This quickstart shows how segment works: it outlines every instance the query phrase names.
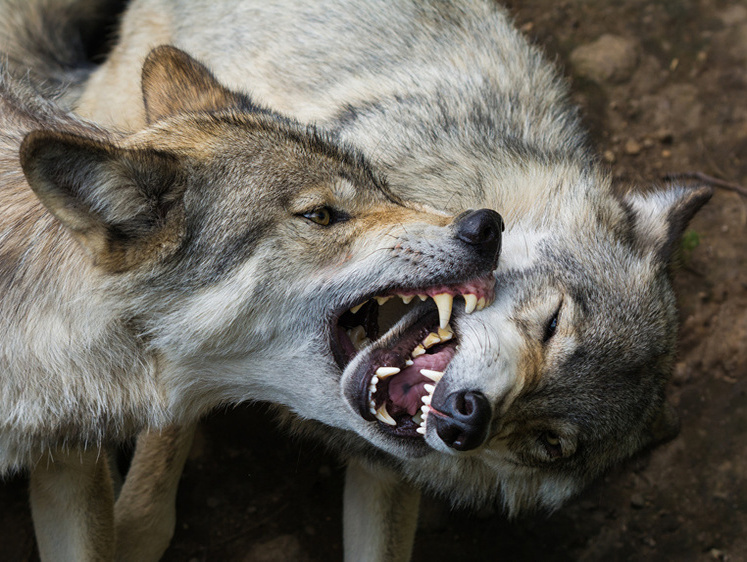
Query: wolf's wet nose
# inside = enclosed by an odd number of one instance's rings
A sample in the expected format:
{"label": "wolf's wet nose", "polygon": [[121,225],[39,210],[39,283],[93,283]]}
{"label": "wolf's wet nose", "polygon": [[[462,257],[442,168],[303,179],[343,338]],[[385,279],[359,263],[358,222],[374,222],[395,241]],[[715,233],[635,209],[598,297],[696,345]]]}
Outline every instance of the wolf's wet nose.
{"label": "wolf's wet nose", "polygon": [[490,209],[481,209],[473,211],[468,211],[460,216],[456,225],[456,234],[459,239],[468,244],[480,247],[480,251],[486,255],[497,256],[501,246],[502,234],[504,227],[501,215]]}
{"label": "wolf's wet nose", "polygon": [[491,405],[483,393],[475,391],[460,391],[449,394],[442,401],[434,397],[429,416],[429,421],[435,421],[436,431],[439,436],[449,447],[461,451],[465,451],[474,449],[481,445],[487,435],[491,417]]}

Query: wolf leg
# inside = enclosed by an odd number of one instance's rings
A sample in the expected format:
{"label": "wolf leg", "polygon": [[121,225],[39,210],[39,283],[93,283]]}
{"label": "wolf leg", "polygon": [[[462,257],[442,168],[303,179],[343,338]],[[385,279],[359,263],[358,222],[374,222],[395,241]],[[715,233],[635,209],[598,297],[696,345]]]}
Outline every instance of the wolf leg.
{"label": "wolf leg", "polygon": [[68,452],[54,454],[49,461],[41,461],[32,471],[30,481],[30,497],[33,520],[41,561],[92,561],[113,560],[114,549],[113,492],[106,454],[97,449],[86,451],[75,450]]}
{"label": "wolf leg", "polygon": [[196,424],[185,426],[171,426],[160,432],[142,432],[138,437],[134,456],[115,506],[115,515],[117,542],[116,560],[123,562],[146,562],[159,560],[171,541],[176,523],[175,500],[180,477],[192,443]]}
{"label": "wolf leg", "polygon": [[420,497],[420,491],[407,484],[392,472],[385,468],[353,460],[347,466],[344,496],[344,550],[346,562],[405,562],[410,560],[416,527]]}

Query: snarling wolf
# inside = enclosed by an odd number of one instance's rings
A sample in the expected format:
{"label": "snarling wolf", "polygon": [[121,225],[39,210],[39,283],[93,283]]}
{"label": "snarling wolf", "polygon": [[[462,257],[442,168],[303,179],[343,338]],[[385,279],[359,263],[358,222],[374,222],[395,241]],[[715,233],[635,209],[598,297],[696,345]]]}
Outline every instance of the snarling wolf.
{"label": "snarling wolf", "polygon": [[[452,216],[400,201],[356,153],[337,148],[321,133],[256,107],[250,99],[221,87],[205,68],[177,49],[162,46],[144,62],[142,87],[149,127],[129,135],[115,135],[65,113],[9,77],[0,82],[0,209],[0,329],[0,473],[30,467],[32,511],[43,560],[103,560],[114,556],[112,487],[100,446],[132,436],[144,428],[191,422],[218,404],[260,399],[286,405],[299,415],[362,434],[374,434],[369,420],[351,415],[340,384],[342,371],[362,340],[375,340],[380,327],[373,304],[361,308],[365,326],[353,334],[349,309],[372,299],[433,297],[439,306],[422,302],[409,314],[419,329],[453,339],[446,302],[458,295],[492,301],[492,273],[500,251],[502,226],[499,214],[486,208]],[[419,374],[408,381],[418,401],[427,378]],[[375,434],[382,447],[413,436]],[[341,380],[359,380],[350,367]]]}
{"label": "snarling wolf", "polygon": [[[135,130],[146,122],[137,80],[138,66],[152,46],[172,42],[206,63],[221,81],[251,93],[252,102],[326,129],[336,142],[356,146],[384,174],[398,197],[457,213],[482,206],[501,211],[507,224],[505,247],[495,280],[495,303],[469,315],[473,300],[458,301],[452,325],[460,346],[431,352],[407,317],[351,359],[344,357],[343,396],[349,407],[340,418],[321,420],[336,428],[363,421],[367,429],[343,434],[317,424],[311,429],[350,459],[345,494],[345,548],[348,559],[408,559],[419,495],[409,485],[424,486],[464,504],[500,500],[512,514],[533,507],[553,509],[609,467],[675,430],[676,420],[663,395],[674,357],[677,319],[669,266],[687,222],[711,195],[709,189],[672,185],[617,194],[607,170],[597,160],[558,71],[513,28],[503,9],[490,0],[404,0],[393,2],[381,0],[133,0],[124,15],[115,47],[104,64],[91,75],[79,100],[70,101],[85,115],[99,122]],[[421,409],[423,437],[414,436],[406,416],[376,417],[370,411],[390,414],[403,408],[395,378],[414,368],[424,368],[436,379]],[[329,398],[302,397],[321,410]]]}

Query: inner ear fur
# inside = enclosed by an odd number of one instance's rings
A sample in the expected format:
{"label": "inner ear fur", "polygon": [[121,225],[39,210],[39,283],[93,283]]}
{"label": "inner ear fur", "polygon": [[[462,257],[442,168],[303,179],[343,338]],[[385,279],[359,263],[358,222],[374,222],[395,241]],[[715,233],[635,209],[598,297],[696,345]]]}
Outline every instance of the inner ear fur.
{"label": "inner ear fur", "polygon": [[126,271],[174,246],[181,238],[183,212],[181,202],[185,184],[182,176],[180,159],[175,155],[150,149],[123,149],[109,143],[65,133],[35,130],[27,135],[20,147],[20,162],[29,185],[43,205],[70,231],[87,252],[95,264],[111,272]]}
{"label": "inner ear fur", "polygon": [[154,48],[148,55],[142,70],[142,88],[146,117],[149,124],[164,118],[183,113],[220,110],[231,108],[240,108],[244,110],[253,110],[257,109],[248,97],[229,90],[220,84],[208,69],[185,52],[172,46],[165,45]]}
{"label": "inner ear fur", "polygon": [[671,186],[665,189],[652,191],[647,193],[628,193],[623,198],[623,203],[631,220],[635,240],[641,251],[645,253],[653,252],[660,261],[668,264],[678,247],[681,237],[691,220],[699,209],[711,198],[713,191],[711,187],[705,186],[690,187],[686,186]]}

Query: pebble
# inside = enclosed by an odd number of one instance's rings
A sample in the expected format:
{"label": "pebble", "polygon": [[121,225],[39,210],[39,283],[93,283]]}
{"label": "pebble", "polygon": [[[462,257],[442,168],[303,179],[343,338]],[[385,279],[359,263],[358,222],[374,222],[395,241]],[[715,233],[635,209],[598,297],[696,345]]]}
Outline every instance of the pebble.
{"label": "pebble", "polygon": [[570,56],[571,63],[578,75],[598,83],[621,83],[630,79],[637,65],[639,58],[639,51],[637,42],[628,38],[609,34],[605,34],[592,43],[582,45],[573,50]]}
{"label": "pebble", "polygon": [[630,503],[633,508],[639,509],[645,507],[645,501],[641,493],[637,493],[632,494],[630,499]]}
{"label": "pebble", "polygon": [[294,535],[280,535],[273,539],[255,546],[250,551],[244,560],[247,562],[283,562],[304,560],[305,558],[302,553],[302,549],[299,541]]}
{"label": "pebble", "polygon": [[633,139],[630,139],[626,141],[624,149],[627,154],[632,155],[637,155],[641,152],[642,148],[641,144]]}

